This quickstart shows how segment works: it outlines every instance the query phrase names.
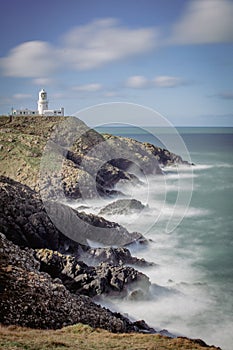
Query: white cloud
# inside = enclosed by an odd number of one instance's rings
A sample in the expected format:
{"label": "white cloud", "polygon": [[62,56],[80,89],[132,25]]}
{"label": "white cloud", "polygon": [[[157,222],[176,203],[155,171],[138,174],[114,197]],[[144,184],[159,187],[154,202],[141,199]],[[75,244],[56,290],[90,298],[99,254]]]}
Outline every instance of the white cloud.
{"label": "white cloud", "polygon": [[156,87],[166,88],[177,87],[186,84],[185,80],[179,77],[169,76],[158,76],[153,79],[147,79],[146,77],[139,75],[135,75],[137,76],[132,76],[127,79],[125,83],[125,86],[130,88],[137,89],[141,89],[151,87],[149,88]]}
{"label": "white cloud", "polygon": [[96,92],[101,90],[102,89],[102,85],[97,83],[94,83],[90,84],[80,85],[73,87],[73,90],[77,91],[86,92]]}
{"label": "white cloud", "polygon": [[179,77],[167,76],[158,76],[153,79],[153,83],[158,87],[167,88],[176,87],[184,84],[184,80]]}
{"label": "white cloud", "polygon": [[137,76],[132,76],[127,79],[126,84],[125,82],[126,87],[138,89],[145,88],[149,86],[150,84],[149,80],[143,76],[139,75],[135,75]]}
{"label": "white cloud", "polygon": [[13,98],[19,100],[27,99],[30,98],[31,100],[32,96],[33,95],[29,94],[17,93],[13,95]]}
{"label": "white cloud", "polygon": [[0,66],[5,76],[28,78],[35,78],[34,83],[39,84],[40,80],[50,77],[53,72],[60,68],[65,69],[86,70],[96,68],[108,63],[136,55],[141,55],[146,53],[155,47],[158,36],[157,31],[153,28],[143,28],[133,29],[126,27],[120,25],[116,19],[106,18],[107,19],[97,20],[82,26],[76,27],[71,30],[63,36],[60,44],[56,47],[42,41],[30,41],[21,44],[12,49],[6,57],[0,59]]}
{"label": "white cloud", "polygon": [[224,0],[192,0],[187,6],[186,10],[182,18],[173,26],[171,38],[168,40],[168,44],[201,44],[210,43],[233,42],[233,5],[232,1]]}
{"label": "white cloud", "polygon": [[103,65],[107,63],[135,55],[141,55],[155,47],[156,43],[157,33],[154,28],[147,28],[131,29],[126,27],[120,26],[116,19],[106,18],[108,19],[97,20],[85,25],[74,28],[63,37],[63,47],[64,45],[63,57],[66,62],[70,64],[76,69],[83,70],[95,68]]}
{"label": "white cloud", "polygon": [[57,62],[54,50],[48,43],[40,41],[29,41],[21,44],[11,50],[8,56],[0,60],[0,65],[3,69],[4,75],[14,77],[20,77],[25,78],[32,77],[36,78],[50,74],[57,68]]}
{"label": "white cloud", "polygon": [[[33,83],[39,85],[49,85],[52,74],[60,70],[88,70],[98,68],[106,64],[131,57],[146,54],[157,47],[161,47],[165,45],[178,45],[228,42],[233,41],[233,2],[229,0],[191,0],[187,5],[186,9],[182,16],[171,28],[171,35],[162,39],[158,28],[143,27],[137,28],[131,28],[120,24],[116,19],[110,18],[101,19],[93,21],[85,25],[75,27],[62,37],[59,45],[55,46],[43,41],[31,41],[22,43],[14,48],[4,57],[0,59],[0,68],[5,76],[27,78],[34,78]],[[147,82],[136,78],[128,83],[132,87],[139,88],[147,86]]]}

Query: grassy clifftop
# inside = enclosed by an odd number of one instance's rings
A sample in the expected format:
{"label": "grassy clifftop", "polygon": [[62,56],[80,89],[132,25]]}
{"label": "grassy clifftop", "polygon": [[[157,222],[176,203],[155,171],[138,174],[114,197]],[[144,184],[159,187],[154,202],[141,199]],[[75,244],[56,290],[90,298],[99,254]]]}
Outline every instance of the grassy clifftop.
{"label": "grassy clifftop", "polygon": [[6,327],[0,327],[0,349],[3,350],[23,349],[32,350],[60,350],[64,349],[71,350],[77,349],[82,350],[110,350],[112,349],[121,350],[125,349],[130,350],[203,350],[208,348],[210,350],[216,350],[216,347],[207,347],[199,341],[192,340],[184,338],[178,338],[172,339],[160,335],[132,334],[115,334],[99,329],[94,329],[85,325],[77,324],[77,325],[66,327],[60,330],[36,330],[14,326]]}
{"label": "grassy clifftop", "polygon": [[11,122],[9,117],[0,117],[0,174],[9,177],[22,183],[33,187],[36,182],[42,153],[48,138],[55,126],[60,122],[66,118],[64,117],[52,117],[48,118],[44,117],[31,117],[14,117]]}

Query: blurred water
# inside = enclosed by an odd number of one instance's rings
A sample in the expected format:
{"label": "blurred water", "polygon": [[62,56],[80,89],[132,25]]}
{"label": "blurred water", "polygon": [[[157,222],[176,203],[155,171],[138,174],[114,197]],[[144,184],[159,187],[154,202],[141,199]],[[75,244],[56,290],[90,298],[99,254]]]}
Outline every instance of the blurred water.
{"label": "blurred water", "polygon": [[[177,181],[176,174],[169,173],[166,177],[166,201],[159,219],[145,234],[154,241],[146,249],[134,252],[136,255],[155,262],[158,266],[143,271],[150,277],[152,283],[159,285],[165,288],[153,286],[152,291],[153,299],[148,301],[121,301],[113,302],[114,308],[122,312],[126,312],[136,318],[143,318],[151,325],[159,329],[166,328],[172,332],[195,338],[201,338],[208,343],[218,346],[225,350],[231,350],[233,341],[232,331],[233,327],[233,186],[233,130],[225,128],[180,128],[180,132],[190,153],[192,161],[196,164],[193,175],[194,187],[189,210],[180,225],[170,234],[166,234],[164,223],[168,214],[172,207],[177,195],[176,187]],[[150,206],[155,208],[138,220],[132,216],[119,216],[117,220],[129,229],[145,233],[145,225],[153,224],[156,206],[159,210],[160,199],[165,196],[159,192],[158,180],[154,179],[150,188],[151,196]],[[110,127],[98,131],[108,132],[117,135],[127,136],[142,141],[158,144],[153,135],[146,133],[142,130],[128,127]],[[143,201],[142,191],[134,190],[133,196]],[[182,169],[180,174],[188,179],[190,174],[189,169]],[[181,190],[186,191],[185,187]]]}

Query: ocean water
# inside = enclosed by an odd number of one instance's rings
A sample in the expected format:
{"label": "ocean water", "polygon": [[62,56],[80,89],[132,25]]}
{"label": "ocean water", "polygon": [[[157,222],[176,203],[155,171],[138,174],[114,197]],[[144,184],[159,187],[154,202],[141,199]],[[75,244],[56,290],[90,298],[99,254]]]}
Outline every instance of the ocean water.
{"label": "ocean water", "polygon": [[[166,329],[170,332],[194,338],[201,338],[209,344],[219,346],[224,350],[232,350],[233,344],[233,204],[233,128],[177,128],[186,145],[192,161],[196,165],[191,168],[185,167],[178,169],[165,169],[165,177],[156,177],[149,179],[150,188],[146,180],[144,187],[123,188],[130,198],[136,198],[149,205],[149,210],[140,215],[118,215],[118,217],[105,217],[117,221],[125,226],[130,230],[137,230],[153,241],[148,246],[141,248],[137,247],[131,248],[133,254],[154,262],[156,266],[140,270],[149,276],[152,283],[150,298],[136,301],[126,300],[102,300],[101,302],[113,309],[127,314],[134,319],[143,319],[149,324],[157,329]],[[129,127],[107,127],[97,130],[134,138],[140,141],[150,142],[159,145],[159,141],[155,139],[153,135],[143,130]],[[192,185],[192,197],[188,208],[182,208],[182,201],[174,212],[174,205],[178,195],[177,184],[182,177],[182,188],[178,190],[184,194],[189,193]],[[185,216],[178,226],[171,232],[167,232],[166,227],[167,217],[172,214],[174,218]]]}

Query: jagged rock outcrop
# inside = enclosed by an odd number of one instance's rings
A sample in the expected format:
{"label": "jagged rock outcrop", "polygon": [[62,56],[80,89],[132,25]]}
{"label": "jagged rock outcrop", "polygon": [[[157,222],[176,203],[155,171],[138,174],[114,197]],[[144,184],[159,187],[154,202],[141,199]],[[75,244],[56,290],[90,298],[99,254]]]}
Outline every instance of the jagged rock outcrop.
{"label": "jagged rock outcrop", "polygon": [[130,171],[130,169],[138,170],[139,174],[141,172],[146,175],[157,174],[162,174],[162,172],[157,159],[152,153],[148,151],[144,145],[140,142],[133,139],[119,136],[115,136],[108,134],[103,134],[110,154],[114,155],[115,154],[119,156],[113,156],[109,159],[109,163],[125,171]]}
{"label": "jagged rock outcrop", "polygon": [[[139,241],[145,242],[145,240],[140,233],[129,233],[126,229],[121,226],[94,215],[77,212],[69,207],[58,203],[53,203],[52,208],[58,221],[63,223],[70,222],[64,229],[70,231],[68,236],[61,232],[54,224],[48,215],[44,204],[37,193],[28,187],[8,178],[0,177],[0,198],[1,202],[0,213],[0,229],[6,236],[9,239],[19,246],[35,248],[45,248],[80,257],[85,254],[85,259],[91,259],[92,261],[97,257],[89,247],[84,244],[80,244],[81,240],[85,243],[87,237],[97,240],[97,233],[101,236],[105,234],[105,243],[109,238],[109,243],[114,242],[119,243]],[[110,251],[116,256],[120,254],[118,260],[123,259],[125,263],[133,264],[138,262],[136,258],[132,258],[128,250],[113,250]],[[102,253],[106,249],[109,253],[109,248],[100,248]],[[72,219],[75,220],[76,228],[72,224]],[[78,224],[76,220],[77,216],[79,219]],[[109,262],[105,258],[104,262]]]}
{"label": "jagged rock outcrop", "polygon": [[[155,172],[151,166],[152,166],[156,169],[156,173],[161,174],[161,170],[159,166],[167,166],[179,164],[187,165],[191,165],[180,156],[169,151],[169,150],[158,147],[150,143],[146,142],[143,143],[139,141],[130,138],[119,136],[115,136],[108,134],[103,134],[104,138],[108,140],[110,145],[113,144],[118,146],[122,152],[122,156],[128,152],[136,153],[139,160],[139,164],[145,165],[145,168],[143,168],[145,174],[150,174]],[[116,160],[111,161],[110,163],[121,168],[121,166],[125,170],[129,169],[132,164],[130,162],[130,157],[122,157],[122,159]],[[151,165],[147,166],[147,160]],[[141,157],[143,157],[143,161],[141,163]]]}
{"label": "jagged rock outcrop", "polygon": [[145,297],[148,292],[150,284],[148,277],[131,267],[121,265],[119,266],[103,262],[96,266],[88,266],[83,262],[74,257],[61,254],[61,253],[52,251],[47,249],[41,249],[35,251],[35,256],[40,262],[40,270],[49,273],[50,276],[61,279],[66,288],[73,293],[83,294],[92,297],[103,294],[108,295],[125,297],[136,290],[140,289]]}
{"label": "jagged rock outcrop", "polygon": [[108,248],[90,248],[82,254],[82,260],[83,260],[90,264],[96,265],[102,262],[107,263],[114,265],[132,265],[144,267],[155,266],[155,264],[151,262],[149,262],[142,258],[138,258],[131,255],[130,251],[126,248],[125,247],[121,247],[117,248],[110,247]]}
{"label": "jagged rock outcrop", "polygon": [[159,147],[157,147],[152,144],[145,142],[143,144],[149,152],[151,152],[155,157],[158,161],[161,166],[181,165],[185,165],[187,166],[194,165],[193,163],[191,164],[187,161],[183,160],[182,157],[167,150]]}
{"label": "jagged rock outcrop", "polygon": [[45,247],[53,250],[66,251],[66,246],[69,247],[67,251],[79,254],[81,247],[79,244],[71,240],[59,231],[52,222],[47,214],[42,201],[40,199],[38,194],[27,186],[21,184],[11,179],[1,176],[0,179],[0,198],[1,202],[0,213],[0,229],[6,236],[9,239],[16,244],[22,247],[41,248]]}
{"label": "jagged rock outcrop", "polygon": [[[85,249],[84,245],[88,245],[88,239],[101,242],[106,245],[123,245],[131,243],[135,241],[145,241],[142,235],[136,232],[129,233],[124,227],[116,223],[108,221],[95,215],[78,212],[68,206],[55,202],[47,203],[43,203],[37,193],[29,188],[10,179],[4,177],[0,177],[0,196],[2,205],[0,209],[0,230],[11,240],[15,243],[21,246],[28,246],[34,248],[47,248],[62,252],[79,254]],[[59,230],[59,224],[63,231]],[[48,210],[50,215],[47,214]]]}
{"label": "jagged rock outcrop", "polygon": [[33,257],[33,251],[29,249],[23,250],[6,239],[4,235],[0,234],[0,323],[7,325],[17,325],[42,329],[51,328],[55,329],[80,322],[91,326],[105,329],[114,332],[127,332],[138,331],[155,332],[142,321],[135,324],[123,316],[101,307],[92,302],[90,298],[80,295],[75,295],[69,292],[59,279],[52,279],[47,273],[39,271],[40,263]]}
{"label": "jagged rock outcrop", "polygon": [[98,215],[123,215],[132,214],[136,212],[140,212],[147,207],[144,205],[139,201],[135,199],[120,199],[110,203],[103,208],[99,211]]}

